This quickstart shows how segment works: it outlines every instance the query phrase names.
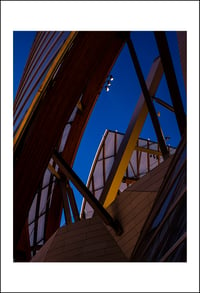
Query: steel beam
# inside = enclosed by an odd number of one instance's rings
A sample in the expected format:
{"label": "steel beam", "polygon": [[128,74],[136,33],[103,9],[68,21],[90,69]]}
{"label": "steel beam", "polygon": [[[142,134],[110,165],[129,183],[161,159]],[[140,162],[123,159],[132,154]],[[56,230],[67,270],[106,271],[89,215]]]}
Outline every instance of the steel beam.
{"label": "steel beam", "polygon": [[142,146],[137,146],[136,145],[135,150],[141,151],[139,152],[144,152],[149,154],[162,156],[162,153],[160,151],[151,149],[150,148],[140,147]]}
{"label": "steel beam", "polygon": [[181,63],[182,70],[184,82],[186,91],[187,91],[187,32],[185,31],[177,31],[177,38],[179,50],[180,59]]}
{"label": "steel beam", "polygon": [[158,31],[156,32],[154,32],[154,33],[162,62],[164,71],[166,78],[173,105],[178,125],[181,136],[182,136],[186,128],[186,117],[183,106],[180,92],[172,60],[168,45],[167,39],[165,33],[166,32]]}
{"label": "steel beam", "polygon": [[[87,86],[82,93],[83,95],[81,101],[83,108],[82,112],[78,111],[71,126],[71,129],[68,136],[67,141],[62,153],[62,156],[67,163],[72,166],[83,134],[89,118],[92,112],[98,97],[104,85],[106,77],[107,77],[119,54],[125,42],[125,40],[120,33],[116,35],[110,35],[101,50],[101,54],[95,59],[98,61],[98,65],[90,77],[88,76]],[[62,203],[61,199],[56,192],[57,189],[55,185],[55,191],[52,196],[52,203],[50,208],[48,222],[47,224],[49,233],[46,234],[47,239],[54,233],[59,226],[59,222],[57,219],[57,213],[59,205]],[[101,36],[97,33],[97,40]]]}
{"label": "steel beam", "polygon": [[[38,192],[37,201],[35,213],[35,217],[37,220],[35,221],[34,230],[33,245],[35,246],[37,242],[37,232],[38,228],[39,214],[40,207],[41,195],[41,190]],[[34,255],[35,255],[35,253],[37,252],[33,251]],[[41,187],[41,184],[40,185]]]}
{"label": "steel beam", "polygon": [[[69,184],[68,180],[65,176],[61,176],[49,162],[48,167],[48,168],[55,177],[59,180],[58,182],[61,190],[63,201],[64,210],[66,222],[67,224],[72,223],[71,214],[69,204],[70,202],[70,204],[75,221],[79,221],[80,220],[78,210],[74,196],[73,191]],[[68,200],[67,198],[68,196]],[[69,199],[69,203],[68,201]]]}
{"label": "steel beam", "polygon": [[[147,167],[148,173],[150,170],[150,160],[149,153],[147,153]],[[149,141],[147,141],[147,148],[149,151]]]}
{"label": "steel beam", "polygon": [[56,163],[59,167],[61,171],[74,185],[79,191],[82,195],[89,203],[95,211],[100,217],[104,222],[106,224],[112,227],[115,231],[117,235],[121,235],[122,233],[122,229],[118,221],[114,220],[113,219],[109,214],[103,207],[90,191],[81,180],[77,175],[64,160],[60,154],[56,151],[55,150],[52,157]]}
{"label": "steel beam", "polygon": [[[157,200],[156,200],[148,217],[139,238],[133,251],[132,256],[136,261],[135,256],[141,253],[141,249],[140,248],[145,239],[145,235],[147,235],[149,230],[150,229],[155,218],[158,214],[169,191],[172,187],[178,176],[185,167],[186,169],[186,162],[184,157],[183,160],[182,165],[179,166],[178,170],[176,170],[177,173],[175,177],[173,175],[177,165],[178,165],[179,161],[185,150],[186,144],[186,134],[184,134],[178,148],[177,149],[173,159],[170,164],[164,177],[164,179],[160,187],[159,192],[157,195]],[[184,194],[186,190],[185,188],[182,193],[179,196],[174,202],[168,211],[165,216],[165,218],[168,218],[169,214],[184,195]],[[148,240],[148,247],[150,244],[150,242],[157,232],[156,231],[161,228],[160,224],[156,230],[155,229],[155,234],[152,235],[151,239]],[[142,253],[143,255],[144,253],[144,248],[143,246]],[[162,222],[164,223],[164,218]],[[146,245],[145,243],[145,247],[147,248]],[[172,179],[173,176],[173,181]],[[161,195],[162,192],[162,197]]]}
{"label": "steel beam", "polygon": [[[14,141],[14,193],[13,197],[14,217],[14,245],[16,250],[20,235],[25,223],[33,198],[50,159],[53,150],[57,145],[63,130],[82,93],[89,83],[94,87],[91,96],[87,96],[86,103],[91,99],[93,101],[99,93],[102,85],[113,61],[117,56],[124,43],[124,38],[120,32],[81,32],[74,35],[73,43],[70,41],[63,52],[59,55],[63,62],[56,76],[52,85],[51,81],[59,65],[58,60],[54,63],[55,67],[46,77],[46,83],[42,84],[33,101],[34,101],[24,118],[22,128],[18,129]],[[57,221],[57,215],[62,207],[58,203],[53,210],[53,217],[51,222],[51,210],[48,217],[49,224],[47,228],[47,234],[51,231],[53,227],[59,228],[59,218]],[[78,147],[80,136],[82,135],[82,120],[80,122],[81,135],[76,127],[76,147],[72,147],[73,141],[68,141],[69,148],[71,148],[70,159],[72,151],[74,157]],[[61,195],[56,193],[56,199],[52,198],[51,204],[57,202]],[[90,112],[87,112],[86,119],[83,126],[87,123]],[[84,115],[87,105],[85,102],[83,111],[80,115]],[[98,75],[97,68],[102,67]],[[112,53],[108,59],[107,52]],[[72,164],[72,158],[67,163]],[[58,193],[60,192],[58,187]]]}
{"label": "steel beam", "polygon": [[159,98],[157,97],[152,96],[151,98],[156,101],[156,102],[164,107],[172,112],[174,112],[174,108],[170,105]]}
{"label": "steel beam", "polygon": [[49,162],[48,167],[49,171],[59,180],[61,179],[61,177],[59,173],[55,170],[54,166],[52,166]]}
{"label": "steel beam", "polygon": [[66,185],[64,181],[65,180],[61,180],[60,182],[59,180],[59,185],[61,190],[63,202],[64,212],[66,224],[68,224],[72,223],[72,221],[70,209],[68,200],[67,195]]}
{"label": "steel beam", "polygon": [[144,97],[145,100],[147,105],[150,116],[155,130],[160,147],[162,154],[164,159],[168,158],[169,153],[168,152],[165,142],[164,135],[163,137],[162,131],[160,127],[159,121],[156,113],[155,108],[152,101],[151,96],[147,88],[146,82],[145,81],[143,75],[137,56],[135,49],[129,35],[129,39],[128,37],[127,42],[128,46],[132,59],[138,78]]}
{"label": "steel beam", "polygon": [[[110,205],[115,198],[123,177],[124,175],[132,154],[145,121],[148,113],[148,108],[142,93],[136,106],[128,127],[121,143],[116,157],[110,173],[108,177],[101,196],[100,201],[106,207]],[[147,78],[147,85],[150,95],[155,95],[156,91],[161,79],[163,72],[162,64],[159,57],[154,62]]]}
{"label": "steel beam", "polygon": [[72,212],[75,222],[79,221],[80,219],[78,210],[76,202],[74,195],[73,189],[71,187],[68,181],[67,179],[66,190],[70,204]]}

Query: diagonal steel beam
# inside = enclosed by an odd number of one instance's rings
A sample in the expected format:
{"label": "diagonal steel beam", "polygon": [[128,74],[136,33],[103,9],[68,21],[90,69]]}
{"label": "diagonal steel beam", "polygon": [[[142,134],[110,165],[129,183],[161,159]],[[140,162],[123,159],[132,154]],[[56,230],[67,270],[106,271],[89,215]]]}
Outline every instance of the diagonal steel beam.
{"label": "diagonal steel beam", "polygon": [[[115,159],[112,167],[103,190],[100,198],[100,202],[104,205],[105,208],[109,206],[116,197],[119,188],[123,177],[129,162],[132,154],[137,144],[138,138],[140,134],[145,121],[148,114],[148,109],[143,94],[141,94],[137,103],[125,134],[121,143]],[[146,80],[148,88],[150,95],[155,95],[156,91],[161,79],[163,74],[163,70],[160,58],[156,58],[152,65],[151,69]]]}
{"label": "diagonal steel beam", "polygon": [[187,92],[187,32],[185,31],[177,31],[177,38],[179,50],[180,59],[182,70],[184,83],[185,85],[185,89]]}
{"label": "diagonal steel beam", "polygon": [[164,160],[168,157],[169,153],[166,146],[164,137],[162,132],[154,106],[145,81],[137,56],[135,49],[129,35],[127,42],[130,53],[139,81],[144,97],[145,101],[147,105],[150,116],[155,130],[160,147]]}
{"label": "diagonal steel beam", "polygon": [[152,96],[152,98],[151,96],[152,100],[156,100],[154,101],[161,105],[167,109],[172,112],[174,112],[174,108],[170,105],[159,98],[157,97]]}
{"label": "diagonal steel beam", "polygon": [[56,163],[59,167],[61,171],[74,185],[79,191],[82,195],[89,203],[95,211],[100,217],[104,222],[106,224],[112,227],[115,231],[117,235],[121,235],[122,233],[122,228],[117,220],[114,220],[110,215],[103,207],[100,203],[94,196],[81,180],[77,175],[71,168],[64,160],[60,154],[56,151],[55,150],[52,156],[52,157]]}
{"label": "diagonal steel beam", "polygon": [[80,219],[78,209],[74,195],[74,194],[73,190],[69,184],[68,180],[67,179],[66,190],[70,204],[72,212],[75,222],[79,221]]}
{"label": "diagonal steel beam", "polygon": [[61,190],[63,202],[64,213],[66,224],[68,224],[72,223],[71,213],[70,211],[70,207],[69,205],[67,193],[66,186],[65,182],[62,179],[61,181],[60,179],[59,184]]}
{"label": "diagonal steel beam", "polygon": [[184,132],[186,127],[186,117],[183,106],[180,92],[173,65],[171,56],[168,45],[167,39],[165,33],[166,32],[159,31],[154,32],[154,33],[157,44],[159,50],[162,63],[168,86],[172,101],[177,121],[179,129],[181,136]]}

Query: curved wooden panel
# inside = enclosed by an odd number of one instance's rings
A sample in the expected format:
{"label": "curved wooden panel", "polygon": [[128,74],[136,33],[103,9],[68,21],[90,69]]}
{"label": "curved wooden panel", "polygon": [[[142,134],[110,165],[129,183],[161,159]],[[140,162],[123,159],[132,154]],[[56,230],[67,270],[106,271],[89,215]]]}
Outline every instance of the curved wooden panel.
{"label": "curved wooden panel", "polygon": [[[76,126],[77,138],[69,141],[74,141],[74,146],[70,146],[71,153],[69,155],[71,159],[66,159],[63,151],[64,159],[72,164],[82,133],[87,122],[95,101],[101,89],[109,71],[120,49],[124,43],[126,34],[115,32],[79,32],[74,39],[73,43],[65,55],[64,60],[54,80],[53,84],[50,82],[46,90],[43,94],[39,106],[34,113],[30,120],[21,140],[19,145],[14,154],[14,247],[16,248],[22,229],[27,218],[28,214],[35,192],[49,162],[52,152],[57,145],[63,130],[74,108],[84,91],[86,96],[83,98],[85,110],[84,118],[80,124],[74,123]],[[75,136],[72,131],[71,137]]]}

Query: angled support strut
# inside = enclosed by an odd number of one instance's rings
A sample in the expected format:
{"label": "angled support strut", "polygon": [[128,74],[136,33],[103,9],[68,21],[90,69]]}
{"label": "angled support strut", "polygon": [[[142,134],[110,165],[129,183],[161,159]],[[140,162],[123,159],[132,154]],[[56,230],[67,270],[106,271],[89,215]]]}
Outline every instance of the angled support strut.
{"label": "angled support strut", "polygon": [[55,162],[59,167],[62,173],[70,180],[92,207],[104,222],[106,224],[112,227],[115,231],[117,235],[121,235],[123,231],[121,226],[118,221],[113,219],[100,203],[94,196],[81,180],[77,175],[71,168],[64,160],[60,154],[56,151],[54,151],[54,153],[52,157],[53,158]]}
{"label": "angled support strut", "polygon": [[162,133],[156,112],[146,84],[137,56],[135,49],[131,40],[130,37],[128,37],[127,42],[131,57],[136,71],[141,88],[144,96],[152,122],[157,136],[161,151],[164,159],[166,159],[169,155],[169,151],[168,153],[167,147],[165,143],[164,137]]}
{"label": "angled support strut", "polygon": [[186,127],[186,118],[179,88],[175,72],[167,40],[165,33],[165,32],[156,31],[154,33],[157,44],[159,50],[162,63],[168,86],[176,117],[179,129],[181,136],[184,134]]}

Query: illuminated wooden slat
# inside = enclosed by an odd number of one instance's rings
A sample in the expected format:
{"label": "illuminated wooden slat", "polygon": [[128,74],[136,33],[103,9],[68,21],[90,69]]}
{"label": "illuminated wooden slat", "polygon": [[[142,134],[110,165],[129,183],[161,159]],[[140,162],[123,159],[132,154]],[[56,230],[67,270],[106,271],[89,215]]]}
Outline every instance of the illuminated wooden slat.
{"label": "illuminated wooden slat", "polygon": [[44,37],[44,33],[40,32],[39,31],[36,35],[36,37],[30,52],[26,65],[24,69],[23,76],[20,82],[16,95],[14,102],[14,112],[17,107],[20,98],[21,92],[23,88],[28,76],[29,76],[29,72],[31,65],[32,64],[34,60],[34,56],[38,49],[39,44],[40,44],[43,37]]}
{"label": "illuminated wooden slat", "polygon": [[[47,55],[48,57],[48,54],[47,53],[43,60],[39,65],[37,63],[39,59],[40,57],[41,59],[42,54],[46,48],[47,47],[54,36],[56,32],[54,32],[47,42],[44,47],[40,53],[37,57],[37,58],[32,59],[32,61],[34,60],[33,66],[30,67],[32,67],[29,71],[29,78],[26,82],[24,87],[23,87],[21,92],[20,94],[20,98],[17,105],[16,106],[22,101],[25,94],[30,87],[31,83],[36,75],[43,64],[46,58]],[[19,109],[19,107],[17,107],[15,114]],[[33,71],[34,71],[34,74],[32,75]],[[21,104],[20,107],[21,108],[22,108]],[[31,79],[30,78],[31,76]]]}
{"label": "illuminated wooden slat", "polygon": [[51,164],[48,164],[48,168],[55,177],[60,180],[61,178],[60,174],[59,174]]}
{"label": "illuminated wooden slat", "polygon": [[[86,91],[85,98],[82,99],[84,110],[75,121],[73,135],[70,130],[68,146],[62,154],[68,157],[67,162],[72,166],[84,130],[96,100],[102,88],[106,78],[125,41],[122,32],[78,32],[74,37],[72,41],[60,57],[63,61],[62,65],[55,78],[53,86],[50,81],[53,77],[60,63],[56,60],[56,66],[52,71],[46,84],[39,90],[38,96],[30,108],[30,112],[25,118],[24,123],[18,131],[18,135],[14,139],[14,194],[13,198],[14,214],[14,248],[16,248],[33,199],[39,183],[47,167],[53,150],[57,145],[61,136],[65,126],[81,95]],[[52,199],[52,209],[48,216],[48,222],[46,236],[52,235],[52,233],[60,225],[60,215],[62,199],[56,184],[55,189],[58,193],[54,192]]]}
{"label": "illuminated wooden slat", "polygon": [[162,153],[160,151],[151,149],[150,148],[140,147],[142,146],[137,146],[136,145],[135,150],[137,150],[141,152],[143,152],[154,155],[158,155],[162,156]]}
{"label": "illuminated wooden slat", "polygon": [[[37,64],[37,68],[32,76],[27,82],[26,86],[21,95],[20,100],[24,100],[23,99],[27,91],[29,90],[29,92],[25,99],[23,103],[21,103],[17,109],[16,108],[14,120],[14,124],[16,123],[17,119],[24,108],[24,107],[28,101],[31,96],[33,92],[36,88],[44,74],[47,70],[57,54],[57,52],[55,52],[51,57],[49,61],[48,58],[50,54],[50,53],[53,49],[53,48],[58,42],[59,38],[61,38],[62,34],[61,32],[54,41],[50,48],[48,50],[40,63],[41,64]],[[40,70],[47,60],[48,60],[48,62],[38,77],[37,74],[39,74],[39,70]],[[48,45],[48,42],[43,49],[42,51],[45,50]],[[32,84],[35,77],[37,77],[37,80]],[[41,58],[41,54],[44,52],[41,52],[38,58]],[[49,40],[50,43],[51,39],[51,37]],[[54,34],[52,37],[53,38]]]}
{"label": "illuminated wooden slat", "polygon": [[24,117],[22,122],[19,127],[17,131],[13,141],[14,143],[14,151],[16,150],[19,144],[19,142],[32,116],[34,111],[38,105],[41,99],[42,95],[46,89],[54,73],[57,68],[57,64],[60,62],[73,39],[76,35],[76,33],[74,32],[70,34],[70,35],[65,42],[62,47],[52,64],[39,90],[33,100],[27,112]]}

